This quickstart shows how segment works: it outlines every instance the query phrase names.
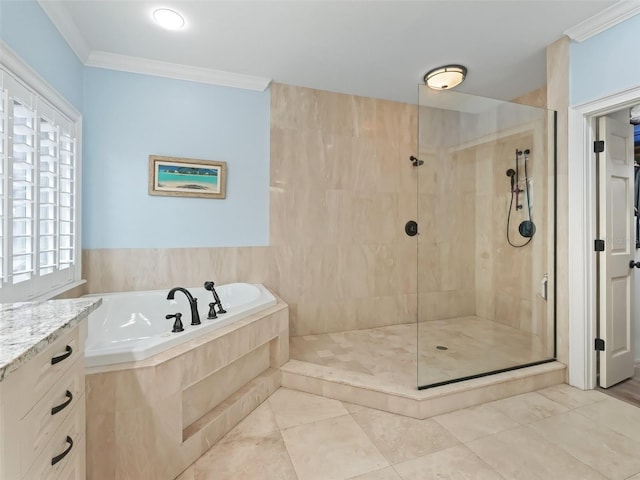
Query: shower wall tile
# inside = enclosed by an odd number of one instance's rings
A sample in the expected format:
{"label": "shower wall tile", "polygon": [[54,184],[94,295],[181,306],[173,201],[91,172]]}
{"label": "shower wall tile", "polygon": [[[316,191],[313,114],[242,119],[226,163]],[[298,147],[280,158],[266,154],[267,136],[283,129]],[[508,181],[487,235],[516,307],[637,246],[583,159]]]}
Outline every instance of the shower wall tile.
{"label": "shower wall tile", "polygon": [[421,292],[418,296],[418,318],[422,321],[440,320],[450,318],[467,316],[475,314],[475,300],[476,292],[474,288],[469,290],[438,291],[425,293]]}
{"label": "shower wall tile", "polygon": [[277,152],[280,156],[280,161],[276,164],[271,164],[270,173],[271,187],[291,188],[297,184],[308,186],[313,185],[326,188],[332,175],[326,160],[322,135],[321,131],[311,130],[299,131],[295,130],[274,128],[270,131],[271,152]]}
{"label": "shower wall tile", "polygon": [[475,307],[476,315],[486,319],[495,318],[496,314],[496,301],[492,284],[490,284],[485,287],[481,285],[476,289],[476,303]]}
{"label": "shower wall tile", "polygon": [[[275,84],[272,88],[272,132],[275,139],[271,151],[272,190],[271,205],[271,242],[273,246],[287,246],[294,253],[289,272],[281,273],[277,290],[285,301],[297,304],[291,327],[294,335],[327,332],[394,324],[405,315],[397,315],[399,300],[415,292],[415,241],[411,243],[404,234],[404,224],[416,210],[415,194],[416,186],[415,172],[409,161],[409,156],[415,154],[417,124],[415,106],[385,101],[317,91]],[[312,147],[297,151],[298,135],[311,139]],[[296,99],[302,99],[304,113],[291,117],[290,109],[297,109]]]}
{"label": "shower wall tile", "polygon": [[[442,129],[437,125],[439,120],[454,126],[459,119],[459,115],[435,109],[421,109],[420,116],[421,147],[420,158],[425,158],[425,164],[418,170],[419,214],[420,235],[418,239],[418,261],[419,321],[438,320],[463,315],[475,315],[475,284],[476,188],[475,181],[476,166],[474,153],[466,150],[454,151],[447,146],[452,143],[451,132],[458,131],[457,127],[450,130]],[[423,129],[423,123],[430,125],[432,129]]]}
{"label": "shower wall tile", "polygon": [[[296,327],[301,331],[305,332],[303,335],[378,327],[415,322],[417,303],[416,294],[407,295],[376,296],[350,300],[349,299],[330,301],[321,304],[313,297],[308,298],[304,297],[299,299]],[[291,332],[292,336],[301,335],[296,332]]]}

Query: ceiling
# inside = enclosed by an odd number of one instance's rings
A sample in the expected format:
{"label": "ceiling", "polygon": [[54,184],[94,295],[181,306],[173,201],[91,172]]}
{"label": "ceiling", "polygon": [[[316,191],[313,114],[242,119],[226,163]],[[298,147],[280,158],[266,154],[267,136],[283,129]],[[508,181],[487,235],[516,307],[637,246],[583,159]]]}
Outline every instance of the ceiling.
{"label": "ceiling", "polygon": [[[459,91],[508,100],[546,85],[546,46],[561,37],[564,31],[613,5],[616,0],[399,1],[303,1],[277,1],[103,0],[39,0],[46,12],[57,11],[57,27],[65,26],[63,34],[68,40],[73,36],[76,52],[85,49],[92,56],[104,52],[267,78],[277,82],[351,94],[414,103],[417,99],[417,87],[426,71],[443,64],[458,63],[468,67],[467,80],[459,87]],[[186,18],[186,28],[180,31],[165,31],[153,23],[150,13],[159,6],[178,10]]]}

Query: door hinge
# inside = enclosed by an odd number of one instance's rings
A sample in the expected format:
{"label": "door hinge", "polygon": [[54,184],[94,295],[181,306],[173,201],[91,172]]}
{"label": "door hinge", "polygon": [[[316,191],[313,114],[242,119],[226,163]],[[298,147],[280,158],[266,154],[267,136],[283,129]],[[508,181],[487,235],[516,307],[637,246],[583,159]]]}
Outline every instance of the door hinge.
{"label": "door hinge", "polygon": [[603,339],[597,338],[595,340],[595,350],[598,351],[604,351],[605,349],[605,342]]}
{"label": "door hinge", "polygon": [[606,143],[602,140],[598,140],[600,141],[594,141],[594,153],[600,153],[604,152],[605,144]]}
{"label": "door hinge", "polygon": [[596,239],[594,243],[594,250],[597,252],[604,251],[605,249],[605,241],[603,240]]}

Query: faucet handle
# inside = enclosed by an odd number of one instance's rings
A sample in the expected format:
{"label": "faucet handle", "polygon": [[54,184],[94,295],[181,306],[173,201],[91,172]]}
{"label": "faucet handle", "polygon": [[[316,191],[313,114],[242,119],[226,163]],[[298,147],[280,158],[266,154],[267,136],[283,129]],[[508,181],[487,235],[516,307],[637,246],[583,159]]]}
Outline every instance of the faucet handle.
{"label": "faucet handle", "polygon": [[216,302],[213,302],[209,303],[209,310],[208,314],[207,319],[215,319],[217,318],[216,309],[215,311]]}
{"label": "faucet handle", "polygon": [[184,329],[181,319],[182,315],[179,311],[178,313],[172,314],[168,314],[164,317],[167,319],[175,318],[175,320],[172,331],[173,333],[182,332]]}

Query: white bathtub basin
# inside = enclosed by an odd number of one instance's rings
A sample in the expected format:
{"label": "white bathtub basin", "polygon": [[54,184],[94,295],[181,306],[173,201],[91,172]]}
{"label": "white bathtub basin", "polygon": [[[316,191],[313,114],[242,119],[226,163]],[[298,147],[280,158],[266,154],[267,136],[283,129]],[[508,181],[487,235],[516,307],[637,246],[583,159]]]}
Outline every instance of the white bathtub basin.
{"label": "white bathtub basin", "polygon": [[[276,304],[276,298],[261,284],[234,283],[215,287],[226,313],[218,315],[218,319],[208,320],[209,303],[214,301],[212,293],[201,287],[187,288],[193,296],[198,299],[198,309],[202,325],[191,326],[191,313],[187,297],[181,292],[175,292],[175,300],[166,300],[169,289],[148,291],[113,293],[90,295],[103,298],[102,305],[88,316],[88,335],[85,350],[85,366],[91,367],[142,360],[184,342],[260,311]],[[166,319],[165,315],[181,312],[184,331],[179,333],[172,333],[174,319]]]}

